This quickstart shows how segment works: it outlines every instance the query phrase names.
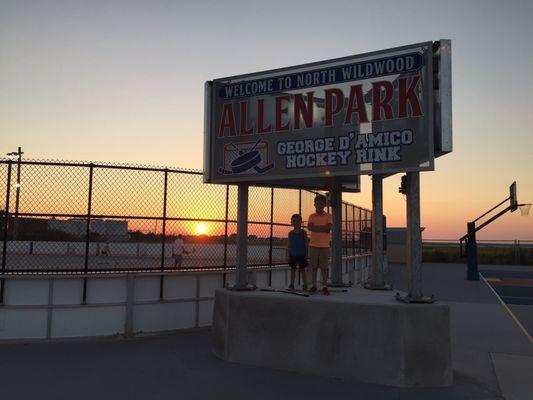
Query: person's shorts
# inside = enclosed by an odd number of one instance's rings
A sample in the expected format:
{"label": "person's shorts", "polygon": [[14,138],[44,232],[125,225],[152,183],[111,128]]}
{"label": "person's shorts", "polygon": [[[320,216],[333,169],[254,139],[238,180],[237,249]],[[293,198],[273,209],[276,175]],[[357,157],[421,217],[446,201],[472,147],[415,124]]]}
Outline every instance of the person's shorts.
{"label": "person's shorts", "polygon": [[294,269],[295,268],[299,267],[300,269],[305,268],[308,266],[308,262],[306,257],[304,256],[290,256],[289,261],[289,266]]}
{"label": "person's shorts", "polygon": [[309,263],[310,267],[314,269],[318,268],[325,269],[329,268],[329,264],[330,250],[328,246],[328,248],[316,247],[309,247]]}

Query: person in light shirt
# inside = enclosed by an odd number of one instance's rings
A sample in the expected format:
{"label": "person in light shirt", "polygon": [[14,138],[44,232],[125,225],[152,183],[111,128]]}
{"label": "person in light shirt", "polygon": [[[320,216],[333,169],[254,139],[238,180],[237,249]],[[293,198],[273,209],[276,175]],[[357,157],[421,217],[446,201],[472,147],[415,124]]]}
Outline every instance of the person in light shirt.
{"label": "person in light shirt", "polygon": [[179,234],[172,244],[172,256],[174,260],[174,267],[178,267],[178,268],[182,266],[183,258],[183,254],[189,254],[189,253],[184,247],[183,235]]}
{"label": "person in light shirt", "polygon": [[312,281],[312,286],[309,290],[310,294],[317,292],[317,280],[318,268],[321,272],[322,284],[322,291],[324,295],[329,295],[327,284],[329,268],[330,246],[332,222],[332,216],[325,211],[326,199],[324,195],[316,195],[314,202],[316,212],[310,215],[308,219],[307,229],[311,232],[309,244],[309,264],[311,269]]}

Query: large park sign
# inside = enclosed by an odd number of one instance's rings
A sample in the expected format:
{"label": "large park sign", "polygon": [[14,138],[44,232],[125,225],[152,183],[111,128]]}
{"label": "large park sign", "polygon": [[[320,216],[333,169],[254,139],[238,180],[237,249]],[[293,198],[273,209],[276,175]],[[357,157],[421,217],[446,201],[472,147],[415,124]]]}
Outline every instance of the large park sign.
{"label": "large park sign", "polygon": [[438,42],[428,42],[332,60],[286,68],[218,79],[206,83],[205,166],[204,181],[216,183],[236,183],[243,182],[276,186],[293,186],[325,188],[338,181],[345,190],[358,190],[357,177],[362,174],[391,174],[399,172],[434,170],[434,157],[451,151],[451,81],[450,42],[443,40]]}

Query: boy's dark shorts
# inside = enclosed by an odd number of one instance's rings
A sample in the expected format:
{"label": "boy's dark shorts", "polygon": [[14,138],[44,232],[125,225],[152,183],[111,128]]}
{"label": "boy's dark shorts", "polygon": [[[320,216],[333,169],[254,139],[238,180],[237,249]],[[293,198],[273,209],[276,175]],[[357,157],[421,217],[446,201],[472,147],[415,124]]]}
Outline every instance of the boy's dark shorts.
{"label": "boy's dark shorts", "polygon": [[308,262],[306,257],[304,256],[290,256],[289,261],[289,266],[294,269],[298,266],[300,269],[305,268],[308,266]]}

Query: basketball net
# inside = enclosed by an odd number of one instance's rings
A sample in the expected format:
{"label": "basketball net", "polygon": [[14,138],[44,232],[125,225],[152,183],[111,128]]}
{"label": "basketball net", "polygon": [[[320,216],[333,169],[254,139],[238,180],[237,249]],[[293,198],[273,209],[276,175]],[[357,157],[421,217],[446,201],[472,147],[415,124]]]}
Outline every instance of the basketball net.
{"label": "basketball net", "polygon": [[521,216],[529,216],[529,212],[531,207],[531,204],[523,204],[518,206],[520,210],[521,214]]}

